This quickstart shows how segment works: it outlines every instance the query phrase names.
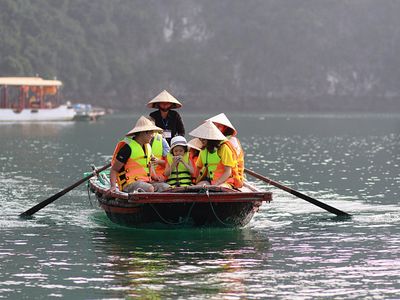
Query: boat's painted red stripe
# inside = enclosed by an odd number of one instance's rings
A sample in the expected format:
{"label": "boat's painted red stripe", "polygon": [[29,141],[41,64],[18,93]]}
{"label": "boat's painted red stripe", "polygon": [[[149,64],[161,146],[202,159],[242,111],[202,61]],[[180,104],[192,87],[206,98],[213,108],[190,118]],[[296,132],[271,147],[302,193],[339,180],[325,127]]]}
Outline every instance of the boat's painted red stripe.
{"label": "boat's painted red stripe", "polygon": [[101,204],[101,206],[106,212],[117,213],[123,213],[125,214],[136,213],[140,211],[140,208],[136,207],[122,207],[112,206]]}
{"label": "boat's painted red stripe", "polygon": [[141,198],[137,199],[129,199],[128,202],[133,203],[169,203],[209,203],[209,202],[216,203],[229,203],[252,202],[256,202],[269,201],[271,200],[260,198],[239,198],[241,199],[235,198],[230,199],[224,198],[203,198],[196,197],[198,198],[174,198],[149,198],[145,199]]}

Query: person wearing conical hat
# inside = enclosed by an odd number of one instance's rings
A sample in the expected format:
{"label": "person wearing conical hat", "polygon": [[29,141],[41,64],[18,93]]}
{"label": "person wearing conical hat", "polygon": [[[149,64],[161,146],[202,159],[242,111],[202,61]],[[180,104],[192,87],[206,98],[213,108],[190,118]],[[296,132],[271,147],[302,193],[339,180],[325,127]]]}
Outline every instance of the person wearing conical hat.
{"label": "person wearing conical hat", "polygon": [[212,185],[228,187],[233,187],[234,181],[232,175],[232,168],[237,165],[234,154],[231,149],[225,144],[226,138],[220,131],[211,121],[206,121],[188,134],[192,135],[191,136],[199,138],[202,143],[202,149],[197,160],[196,165],[200,173],[196,181],[197,185]]}
{"label": "person wearing conical hat", "polygon": [[237,131],[230,121],[224,113],[221,113],[217,115],[206,120],[212,121],[223,134],[224,134],[230,145],[234,150],[236,154],[237,158],[237,162],[238,164],[236,169],[238,173],[234,175],[235,181],[235,186],[240,188],[243,184],[244,178],[244,152],[240,142],[237,136]]}
{"label": "person wearing conical hat", "polygon": [[152,149],[149,143],[155,132],[160,132],[163,130],[156,126],[145,116],[141,116],[137,121],[135,127],[128,132],[123,140],[118,143],[114,152],[111,165],[110,180],[110,192],[116,191],[116,184],[120,191],[130,193],[138,190],[148,192],[160,192],[169,188],[169,185],[163,182],[158,182],[154,180],[156,178],[154,169],[151,164]]}
{"label": "person wearing conical hat", "polygon": [[178,135],[183,136],[185,135],[185,130],[184,125],[180,114],[175,110],[183,106],[178,100],[165,90],[158,94],[155,98],[148,102],[147,107],[150,108],[155,108],[159,109],[150,113],[150,117],[155,120],[155,125],[163,129],[163,135],[170,144],[171,138]]}
{"label": "person wearing conical hat", "polygon": [[224,135],[235,136],[237,135],[237,131],[230,121],[224,113],[220,113],[220,114],[214,116],[204,121],[208,121],[209,120],[213,122]]}

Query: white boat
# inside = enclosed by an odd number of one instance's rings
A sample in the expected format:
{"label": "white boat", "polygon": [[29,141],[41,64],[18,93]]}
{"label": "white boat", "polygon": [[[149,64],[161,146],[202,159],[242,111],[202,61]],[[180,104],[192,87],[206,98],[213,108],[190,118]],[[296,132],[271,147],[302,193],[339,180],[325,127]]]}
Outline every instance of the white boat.
{"label": "white boat", "polygon": [[61,105],[55,108],[35,109],[23,109],[19,111],[17,110],[2,108],[0,110],[0,122],[11,122],[20,121],[24,122],[41,121],[69,121],[74,119],[76,112],[70,107],[66,105]]}
{"label": "white boat", "polygon": [[75,120],[84,121],[94,121],[101,117],[105,115],[105,109],[104,109],[100,107],[94,107],[90,104],[80,103],[78,103],[73,105],[73,107],[76,113]]}
{"label": "white boat", "polygon": [[70,103],[59,105],[59,90],[63,83],[58,80],[45,80],[39,77],[0,77],[0,122],[24,122],[47,121],[72,121],[76,114]]}

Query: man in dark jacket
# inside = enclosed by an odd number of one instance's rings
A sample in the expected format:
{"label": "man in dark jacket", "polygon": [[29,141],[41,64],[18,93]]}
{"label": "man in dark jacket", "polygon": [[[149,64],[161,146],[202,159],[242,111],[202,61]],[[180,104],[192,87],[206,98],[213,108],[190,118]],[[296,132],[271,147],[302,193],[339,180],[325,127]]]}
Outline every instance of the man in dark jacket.
{"label": "man in dark jacket", "polygon": [[154,120],[156,126],[163,129],[163,135],[169,144],[171,140],[174,136],[185,136],[185,130],[183,122],[181,117],[179,113],[171,109],[183,107],[181,103],[165,90],[164,90],[146,105],[150,108],[158,108],[158,110],[150,113],[150,117]]}

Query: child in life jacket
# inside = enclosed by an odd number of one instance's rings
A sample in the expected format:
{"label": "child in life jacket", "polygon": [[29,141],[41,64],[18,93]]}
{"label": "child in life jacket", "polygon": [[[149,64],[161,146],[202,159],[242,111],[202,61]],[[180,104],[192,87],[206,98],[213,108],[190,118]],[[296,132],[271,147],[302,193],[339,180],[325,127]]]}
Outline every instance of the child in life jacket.
{"label": "child in life jacket", "polygon": [[189,153],[186,139],[181,136],[177,136],[171,139],[171,144],[170,153],[167,154],[167,161],[164,175],[167,177],[166,183],[167,183],[172,187],[188,186],[192,185],[192,179],[194,172],[192,165],[189,159]]}

